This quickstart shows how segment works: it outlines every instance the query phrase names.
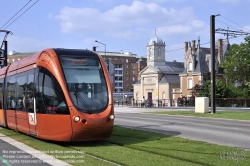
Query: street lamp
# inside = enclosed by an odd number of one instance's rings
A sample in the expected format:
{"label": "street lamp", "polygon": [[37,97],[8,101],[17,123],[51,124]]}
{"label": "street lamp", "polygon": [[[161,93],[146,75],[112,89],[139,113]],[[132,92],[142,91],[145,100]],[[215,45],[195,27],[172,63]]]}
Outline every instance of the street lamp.
{"label": "street lamp", "polygon": [[99,43],[103,45],[104,45],[105,49],[104,53],[105,52],[104,58],[105,56],[105,63],[109,71],[108,61],[106,59],[106,44],[103,43],[98,41],[99,40],[95,40],[95,42]]}
{"label": "street lamp", "polygon": [[105,49],[105,59],[106,57],[106,44],[102,43],[97,40],[94,41],[98,43],[99,43],[103,45],[104,45]]}
{"label": "street lamp", "polygon": [[126,93],[125,95],[126,105],[127,103],[127,99],[128,95]]}

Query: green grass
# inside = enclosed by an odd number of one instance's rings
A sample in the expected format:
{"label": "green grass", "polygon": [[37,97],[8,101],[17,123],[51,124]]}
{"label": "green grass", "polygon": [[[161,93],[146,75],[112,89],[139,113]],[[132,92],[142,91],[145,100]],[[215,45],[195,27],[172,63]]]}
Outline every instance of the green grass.
{"label": "green grass", "polygon": [[155,114],[161,114],[176,115],[191,116],[204,117],[221,118],[231,119],[242,120],[250,120],[250,112],[238,111],[218,111],[214,114],[208,113],[196,113],[193,111],[175,111],[165,110],[167,111],[152,112],[148,112],[146,113]]}
{"label": "green grass", "polygon": [[[199,141],[195,141],[178,137],[165,135],[163,134],[126,128],[115,126],[111,138],[104,141],[78,142],[79,143],[54,143],[43,141],[6,129],[1,129],[0,133],[4,134],[12,138],[20,141],[36,149],[44,151],[53,150],[68,151],[73,149],[84,152],[122,165],[133,166],[171,166],[184,166],[206,165],[210,166],[225,165],[242,165],[246,166],[250,164],[249,156],[250,157],[249,151],[245,151],[238,149],[224,146],[220,146]],[[220,152],[226,152],[233,153],[237,151],[246,154],[246,158],[239,157],[238,164],[236,160],[226,158],[222,159],[220,157]],[[85,163],[79,165],[93,165],[97,166],[108,165],[112,165],[112,164],[101,161],[83,154],[84,156]]]}

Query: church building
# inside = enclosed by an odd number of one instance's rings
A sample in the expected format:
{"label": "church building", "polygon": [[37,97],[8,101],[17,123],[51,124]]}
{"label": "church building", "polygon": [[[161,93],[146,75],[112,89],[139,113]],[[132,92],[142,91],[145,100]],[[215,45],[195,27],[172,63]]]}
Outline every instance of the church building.
{"label": "church building", "polygon": [[179,75],[184,69],[184,62],[178,62],[174,61],[172,62],[166,61],[165,54],[165,42],[155,34],[155,35],[149,42],[146,47],[147,49],[147,65],[144,69],[139,72],[139,77],[140,77],[139,81],[134,84],[134,98],[135,102],[139,102],[143,100],[148,100],[157,106],[158,104],[157,100],[161,100],[165,105],[171,105],[174,97],[173,93],[177,93],[172,90],[180,88],[180,79]]}

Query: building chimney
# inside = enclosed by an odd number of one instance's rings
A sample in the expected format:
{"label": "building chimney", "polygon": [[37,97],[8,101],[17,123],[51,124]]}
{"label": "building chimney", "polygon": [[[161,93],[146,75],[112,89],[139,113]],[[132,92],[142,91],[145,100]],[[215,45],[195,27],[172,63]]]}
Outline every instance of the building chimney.
{"label": "building chimney", "polygon": [[196,41],[194,40],[192,40],[192,54],[196,53],[195,52],[195,45]]}
{"label": "building chimney", "polygon": [[217,58],[218,56],[218,62],[221,63],[223,55],[223,39],[218,39],[218,53]]}
{"label": "building chimney", "polygon": [[219,50],[218,51],[221,56],[223,53],[223,39],[218,39],[218,48]]}
{"label": "building chimney", "polygon": [[188,42],[185,42],[185,54],[187,52],[188,48]]}

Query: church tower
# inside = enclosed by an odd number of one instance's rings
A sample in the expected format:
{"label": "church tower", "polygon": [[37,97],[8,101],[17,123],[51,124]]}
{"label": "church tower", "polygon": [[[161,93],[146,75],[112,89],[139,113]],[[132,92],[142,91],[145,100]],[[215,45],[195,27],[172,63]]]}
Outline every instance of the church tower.
{"label": "church tower", "polygon": [[157,66],[161,66],[165,65],[165,42],[163,42],[161,38],[159,38],[155,33],[155,36],[151,39],[147,45],[147,65],[153,67]]}

